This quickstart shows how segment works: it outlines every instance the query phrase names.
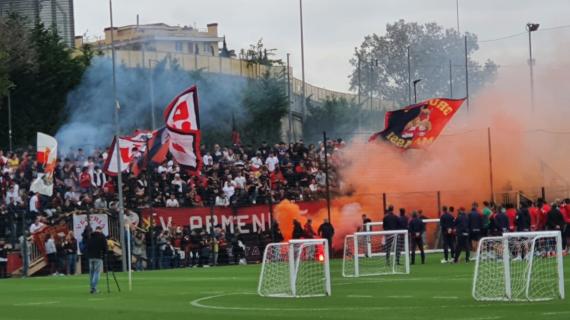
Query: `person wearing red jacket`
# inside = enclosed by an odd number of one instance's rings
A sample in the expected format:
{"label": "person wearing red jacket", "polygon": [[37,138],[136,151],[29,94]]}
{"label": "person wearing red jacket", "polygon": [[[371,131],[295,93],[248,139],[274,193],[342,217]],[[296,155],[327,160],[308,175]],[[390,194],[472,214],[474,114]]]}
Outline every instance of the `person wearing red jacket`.
{"label": "person wearing red jacket", "polygon": [[536,206],[534,202],[530,205],[529,212],[531,220],[531,231],[535,231],[537,230],[537,226],[539,210]]}
{"label": "person wearing red jacket", "polygon": [[561,206],[561,212],[563,213],[564,219],[566,223],[565,229],[562,235],[562,240],[565,245],[566,243],[566,251],[568,254],[568,242],[570,239],[570,199],[565,199],[563,203],[563,206]]}
{"label": "person wearing red jacket", "polygon": [[551,206],[543,201],[544,200],[539,200],[538,207],[539,208],[537,218],[538,216],[537,222],[537,226],[536,230],[538,231],[545,230],[546,226],[548,212],[550,212],[551,208]]}
{"label": "person wearing red jacket", "polygon": [[509,222],[509,230],[510,232],[514,232],[516,229],[516,220],[517,210],[512,206],[514,205],[507,205],[506,214],[508,218]]}
{"label": "person wearing red jacket", "polygon": [[91,187],[91,176],[88,171],[88,167],[84,167],[80,175],[79,183],[81,190],[82,193],[85,193],[89,191]]}

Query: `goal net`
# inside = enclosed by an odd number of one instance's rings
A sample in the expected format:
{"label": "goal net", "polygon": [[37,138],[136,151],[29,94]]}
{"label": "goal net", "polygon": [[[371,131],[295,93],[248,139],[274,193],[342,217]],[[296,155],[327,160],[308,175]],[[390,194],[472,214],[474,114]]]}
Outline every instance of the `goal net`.
{"label": "goal net", "polygon": [[557,231],[547,231],[545,232],[522,232],[506,233],[501,237],[488,237],[481,239],[478,248],[472,291],[473,298],[480,301],[536,301],[551,300],[557,298],[564,299],[564,284],[561,234]]}
{"label": "goal net", "polygon": [[331,294],[328,242],[326,239],[302,239],[298,240],[291,240],[286,243],[272,243],[267,245],[264,252],[262,267],[258,288],[258,294],[262,296],[271,297],[308,297],[327,296]]}
{"label": "goal net", "polygon": [[344,277],[353,277],[396,274],[408,274],[410,270],[409,267],[409,253],[408,232],[405,230],[391,231],[358,232],[351,235],[347,235],[344,242],[343,265],[342,272]]}

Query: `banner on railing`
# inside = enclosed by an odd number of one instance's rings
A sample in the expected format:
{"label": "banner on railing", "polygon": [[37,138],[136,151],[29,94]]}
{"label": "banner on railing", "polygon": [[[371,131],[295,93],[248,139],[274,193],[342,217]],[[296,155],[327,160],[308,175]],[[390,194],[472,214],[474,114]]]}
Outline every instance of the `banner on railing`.
{"label": "banner on railing", "polygon": [[[87,215],[83,214],[79,215],[75,214],[73,216],[73,227],[74,235],[76,239],[78,244],[82,241],[83,237],[83,233],[87,225]],[[107,236],[109,235],[108,214],[89,214],[90,221],[90,225],[93,231],[96,227],[101,227],[104,235]]]}
{"label": "banner on railing", "polygon": [[237,230],[242,234],[256,233],[259,231],[265,231],[269,229],[271,223],[271,219],[268,206],[252,206],[254,207],[242,208],[235,210],[224,207],[216,207],[212,215],[210,208],[156,208],[143,210],[143,215],[146,226],[150,224],[151,214],[155,225],[160,225],[164,229],[171,227],[184,226],[188,226],[192,229],[197,229],[204,228],[208,230],[213,226],[221,225],[223,229],[233,233]]}

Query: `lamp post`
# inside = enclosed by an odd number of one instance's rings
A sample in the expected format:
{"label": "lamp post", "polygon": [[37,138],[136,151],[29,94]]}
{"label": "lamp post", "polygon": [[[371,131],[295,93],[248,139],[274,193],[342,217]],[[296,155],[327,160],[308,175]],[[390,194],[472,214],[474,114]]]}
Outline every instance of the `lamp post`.
{"label": "lamp post", "polygon": [[306,89],[305,74],[304,51],[304,42],[303,19],[303,10],[302,0],[299,0],[299,7],[300,25],[300,29],[301,57],[301,61],[302,83],[302,116],[303,124],[305,120],[306,98]]}
{"label": "lamp post", "polygon": [[154,59],[149,59],[149,70],[150,88],[151,110],[151,124],[152,130],[156,130],[155,108],[154,101],[154,83],[153,79],[154,75],[154,71],[152,65],[153,62],[158,63],[158,61]]}
{"label": "lamp post", "polygon": [[8,122],[9,148],[10,152],[14,151],[13,150],[13,137],[12,124],[11,95],[11,88],[13,87],[9,87],[8,90],[7,98],[8,108]]}
{"label": "lamp post", "polygon": [[535,98],[534,95],[534,76],[533,71],[534,61],[532,55],[532,40],[531,33],[538,30],[538,29],[540,25],[537,23],[527,23],[526,28],[528,32],[529,42],[529,66],[530,72],[531,106],[531,111],[534,111]]}
{"label": "lamp post", "polygon": [[414,103],[417,103],[417,92],[416,87],[419,82],[423,80],[421,79],[417,79],[413,81],[414,98]]}
{"label": "lamp post", "polygon": [[111,31],[111,41],[112,63],[112,86],[113,102],[115,113],[115,134],[117,162],[118,174],[117,173],[119,205],[119,224],[121,232],[120,233],[120,241],[122,252],[122,270],[123,272],[127,271],[127,260],[125,235],[124,214],[123,183],[122,180],[122,170],[119,141],[120,127],[119,111],[120,105],[117,96],[115,65],[114,29],[113,22],[113,17],[112,0],[109,0],[110,25]]}

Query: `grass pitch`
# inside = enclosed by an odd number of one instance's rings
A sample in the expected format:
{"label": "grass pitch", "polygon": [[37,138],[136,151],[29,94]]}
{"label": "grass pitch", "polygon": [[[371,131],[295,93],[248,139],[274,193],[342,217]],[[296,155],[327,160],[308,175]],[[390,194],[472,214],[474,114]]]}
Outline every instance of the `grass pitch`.
{"label": "grass pitch", "polygon": [[[474,263],[454,265],[438,263],[442,255],[429,255],[428,264],[411,266],[411,274],[404,276],[365,277],[355,279],[341,277],[341,260],[333,261],[331,270],[332,284],[332,297],[298,299],[286,298],[263,298],[256,295],[260,265],[220,267],[216,268],[167,270],[133,273],[133,292],[128,292],[126,274],[116,273],[122,290],[119,294],[110,274],[111,294],[107,294],[104,273],[98,286],[102,293],[94,295],[88,293],[88,276],[14,279],[0,281],[0,319],[12,320],[89,319],[134,319],[138,320],[151,319],[231,319],[372,319],[471,320],[530,319],[565,320],[570,319],[570,299],[536,303],[499,303],[475,302],[470,295]],[[566,291],[569,292],[570,259],[565,259]]]}

